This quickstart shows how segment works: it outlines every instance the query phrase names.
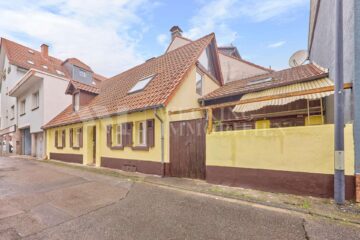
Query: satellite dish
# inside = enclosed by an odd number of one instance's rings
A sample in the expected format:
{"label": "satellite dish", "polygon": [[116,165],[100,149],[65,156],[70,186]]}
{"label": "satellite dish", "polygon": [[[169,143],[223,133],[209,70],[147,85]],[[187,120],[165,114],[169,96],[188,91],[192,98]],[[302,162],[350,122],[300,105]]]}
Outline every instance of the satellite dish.
{"label": "satellite dish", "polygon": [[289,65],[290,67],[294,67],[302,65],[308,60],[308,51],[306,50],[299,50],[292,55],[289,60]]}

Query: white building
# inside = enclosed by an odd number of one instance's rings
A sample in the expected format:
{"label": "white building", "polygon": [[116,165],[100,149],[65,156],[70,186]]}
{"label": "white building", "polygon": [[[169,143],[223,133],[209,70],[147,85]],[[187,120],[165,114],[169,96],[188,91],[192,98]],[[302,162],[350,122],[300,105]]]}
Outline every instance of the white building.
{"label": "white building", "polygon": [[73,58],[62,61],[48,55],[48,46],[44,44],[41,47],[41,51],[37,51],[8,40],[2,37],[0,49],[1,88],[0,109],[0,136],[2,145],[1,150],[2,154],[14,154],[31,155],[40,158],[44,157],[46,142],[43,135],[43,131],[41,127],[71,104],[73,98],[69,95],[65,95],[66,89],[70,80],[77,81],[93,86],[97,86],[104,78],[94,73],[91,68],[77,59]]}

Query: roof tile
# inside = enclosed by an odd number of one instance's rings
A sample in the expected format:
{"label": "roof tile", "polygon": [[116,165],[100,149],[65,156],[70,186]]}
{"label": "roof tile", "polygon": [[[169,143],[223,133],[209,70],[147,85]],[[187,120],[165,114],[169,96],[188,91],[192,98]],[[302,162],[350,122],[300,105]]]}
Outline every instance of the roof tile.
{"label": "roof tile", "polygon": [[[96,118],[108,116],[121,113],[135,111],[157,106],[166,105],[168,100],[176,89],[190,67],[193,66],[206,46],[214,39],[214,33],[206,36],[149,61],[128,70],[105,81],[101,85],[99,95],[94,98],[88,105],[83,107],[76,113],[72,112],[72,107],[70,106],[43,127],[46,128],[89,120]],[[128,92],[138,81],[154,74],[157,74],[142,91],[130,94]]]}
{"label": "roof tile", "polygon": [[[202,100],[208,100],[231,96],[244,94],[245,93],[258,91],[266,89],[290,84],[312,80],[327,76],[329,74],[317,67],[313,64],[308,64],[300,66],[279,71],[275,71],[267,74],[264,74],[248,78],[230,82],[226,84],[205,96]],[[248,85],[247,83],[258,80],[265,79],[267,78],[272,78],[273,80],[269,82]]]}

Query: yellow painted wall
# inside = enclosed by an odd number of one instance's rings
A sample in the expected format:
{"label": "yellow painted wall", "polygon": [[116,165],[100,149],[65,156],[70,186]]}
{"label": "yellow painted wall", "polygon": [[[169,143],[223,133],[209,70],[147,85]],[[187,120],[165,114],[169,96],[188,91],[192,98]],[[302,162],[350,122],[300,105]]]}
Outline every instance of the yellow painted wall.
{"label": "yellow painted wall", "polygon": [[[334,171],[334,142],[333,125],[319,125],[317,126],[299,127],[268,129],[244,130],[239,131],[219,132],[214,132],[206,136],[206,164],[209,166],[220,166],[259,169],[281,170],[288,171],[332,174]],[[347,125],[345,129],[345,171],[346,175],[354,175],[354,147],[352,125]]]}
{"label": "yellow painted wall", "polygon": [[[64,127],[47,129],[47,155],[49,156],[50,152],[57,153],[84,154],[84,164],[89,164],[93,163],[92,154],[92,134],[93,126],[96,126],[97,143],[96,148],[96,166],[100,166],[101,157],[121,158],[124,159],[151,161],[161,162],[161,125],[159,120],[155,117],[154,110],[149,110],[138,112],[116,116],[88,122],[81,124],[75,124]],[[133,135],[134,144],[136,141],[136,137],[135,122],[147,120],[148,119],[155,119],[155,147],[150,149],[149,151],[133,150],[129,147],[125,147],[124,150],[113,150],[107,147],[106,142],[106,125],[120,124],[126,122],[134,122]],[[168,111],[180,110],[195,107],[199,107],[198,100],[201,96],[197,95],[195,81],[196,68],[194,65],[189,72],[166,108],[158,109],[158,113],[164,121],[164,161],[169,163],[169,122],[171,121],[195,119],[203,117],[201,112],[189,114],[183,114],[172,116],[168,116]],[[76,150],[69,147],[69,129],[83,126],[83,148]],[[66,128],[66,146],[63,150],[55,148],[55,142],[54,138],[56,129],[60,131]],[[203,90],[205,95],[219,87],[216,83],[204,74]]]}
{"label": "yellow painted wall", "polygon": [[[181,110],[199,107],[198,99],[202,97],[196,93],[196,67],[194,66],[188,74],[178,90],[173,97],[168,105],[166,109],[168,111],[172,111]],[[189,113],[172,115],[169,116],[169,121],[175,121],[195,119],[202,118],[204,113],[198,111]],[[204,96],[220,87],[219,85],[214,82],[214,81],[204,73],[203,78],[203,96]]]}
{"label": "yellow painted wall", "polygon": [[[160,162],[161,158],[161,144],[160,139],[161,135],[160,128],[160,122],[156,118],[153,110],[138,112],[129,114],[121,115],[80,124],[69,125],[65,127],[47,129],[47,153],[49,157],[50,152],[56,153],[79,154],[83,154],[84,158],[84,164],[89,164],[93,163],[93,156],[92,137],[94,126],[96,126],[97,143],[96,146],[96,166],[100,166],[101,157],[105,157],[151,161],[156,161]],[[129,122],[143,121],[149,119],[155,119],[155,147],[149,149],[149,151],[133,150],[129,147],[126,147],[122,150],[113,150],[107,147],[106,140],[106,126],[109,125],[119,124]],[[70,128],[80,127],[83,126],[83,148],[77,150],[69,147],[70,143],[69,136]],[[63,149],[59,149],[55,148],[55,129],[61,131],[66,128],[66,147]],[[136,142],[135,125],[134,123],[133,132],[133,140],[135,144]],[[163,111],[158,110],[158,115],[164,115]]]}

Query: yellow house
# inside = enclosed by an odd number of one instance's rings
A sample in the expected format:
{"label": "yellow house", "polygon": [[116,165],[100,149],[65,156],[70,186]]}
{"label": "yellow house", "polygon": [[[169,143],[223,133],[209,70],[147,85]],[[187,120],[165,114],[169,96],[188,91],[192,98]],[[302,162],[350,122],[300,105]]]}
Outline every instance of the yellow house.
{"label": "yellow house", "polygon": [[[65,93],[73,95],[73,103],[43,127],[46,132],[46,148],[47,158],[62,161],[120,169],[128,171],[135,171],[152,174],[192,177],[204,178],[205,160],[205,148],[191,147],[201,143],[201,138],[205,139],[204,113],[187,113],[170,116],[168,112],[200,106],[198,99],[220,87],[223,83],[215,37],[214,33],[167,52],[163,55],[149,60],[144,63],[111,78],[103,82],[100,88],[78,81],[71,81]],[[190,132],[195,136],[188,141],[184,141]],[[194,135],[194,129],[199,133]],[[168,164],[172,161],[172,167]]]}

